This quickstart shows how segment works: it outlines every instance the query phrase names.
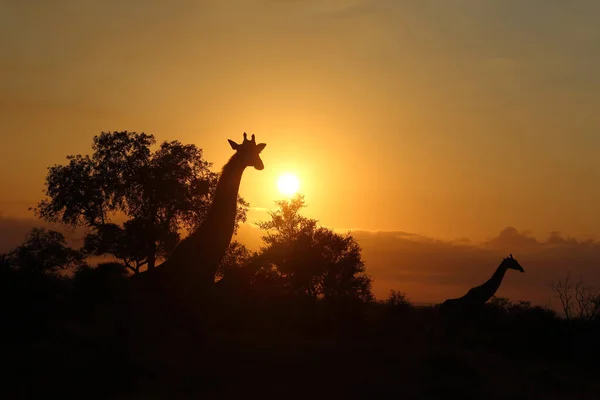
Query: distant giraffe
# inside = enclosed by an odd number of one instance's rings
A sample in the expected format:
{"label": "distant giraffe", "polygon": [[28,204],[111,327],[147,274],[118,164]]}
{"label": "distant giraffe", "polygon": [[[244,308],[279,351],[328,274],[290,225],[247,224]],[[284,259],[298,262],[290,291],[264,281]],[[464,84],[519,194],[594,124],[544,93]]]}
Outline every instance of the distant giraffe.
{"label": "distant giraffe", "polygon": [[256,143],[254,133],[249,141],[244,131],[244,141],[240,144],[228,139],[229,144],[236,152],[224,166],[215,190],[212,204],[202,224],[178,244],[168,259],[155,269],[147,273],[163,283],[171,286],[175,283],[178,291],[185,286],[190,290],[201,290],[214,283],[218,267],[231,241],[234,231],[239,187],[241,182],[242,175],[246,167],[252,166],[257,170],[264,170],[264,165],[259,155],[266,145],[265,143]]}
{"label": "distant giraffe", "polygon": [[471,317],[483,308],[484,304],[493,297],[500,286],[507,270],[513,269],[524,273],[524,270],[514,257],[511,255],[503,260],[490,279],[483,284],[471,289],[463,296],[459,298],[448,299],[439,306],[439,312],[444,320],[455,319],[462,319]]}

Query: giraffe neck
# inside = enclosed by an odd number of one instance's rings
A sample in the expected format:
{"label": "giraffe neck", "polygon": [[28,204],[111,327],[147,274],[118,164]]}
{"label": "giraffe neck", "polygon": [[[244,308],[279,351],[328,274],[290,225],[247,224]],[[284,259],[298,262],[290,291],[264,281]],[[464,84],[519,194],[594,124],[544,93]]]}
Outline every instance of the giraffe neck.
{"label": "giraffe neck", "polygon": [[490,279],[483,284],[469,290],[467,294],[459,298],[449,299],[442,303],[439,310],[443,313],[446,314],[452,310],[461,312],[478,310],[495,294],[501,284],[507,269],[503,264],[500,264]]}
{"label": "giraffe neck", "polygon": [[485,299],[482,299],[484,303],[488,301],[496,292],[499,288],[506,272],[506,268],[501,264],[497,269],[490,279],[485,283],[482,286],[484,290],[482,290],[482,295]]}
{"label": "giraffe neck", "polygon": [[[203,222],[189,236],[182,240],[167,261],[197,275],[192,279],[203,279],[207,282],[212,282],[218,266],[226,251],[233,235],[237,210],[237,197],[241,180],[245,167],[238,156],[234,155],[223,168],[216,187],[211,206]],[[201,277],[197,278],[199,273]]]}
{"label": "giraffe neck", "polygon": [[203,224],[216,223],[221,224],[224,226],[231,227],[232,233],[235,223],[235,218],[237,210],[237,199],[242,176],[246,166],[241,163],[237,155],[233,155],[223,169],[216,187],[215,192],[211,206]]}

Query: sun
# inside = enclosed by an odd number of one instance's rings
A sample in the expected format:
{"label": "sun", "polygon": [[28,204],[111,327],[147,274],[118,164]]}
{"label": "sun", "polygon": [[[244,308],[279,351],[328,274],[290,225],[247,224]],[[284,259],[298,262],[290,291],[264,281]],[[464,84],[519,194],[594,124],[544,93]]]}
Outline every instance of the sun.
{"label": "sun", "polygon": [[289,173],[281,174],[278,180],[277,185],[280,192],[281,193],[287,196],[294,195],[299,189],[300,184],[298,179],[296,175]]}

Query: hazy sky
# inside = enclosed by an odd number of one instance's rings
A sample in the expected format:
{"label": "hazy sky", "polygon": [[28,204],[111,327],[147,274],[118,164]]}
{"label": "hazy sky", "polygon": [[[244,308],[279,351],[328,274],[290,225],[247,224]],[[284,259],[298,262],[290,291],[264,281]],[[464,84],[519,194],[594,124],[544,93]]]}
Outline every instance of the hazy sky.
{"label": "hazy sky", "polygon": [[[263,153],[265,171],[246,171],[240,192],[255,208],[273,207],[278,173],[289,171],[298,175],[309,206],[306,213],[328,226],[369,230],[400,230],[445,239],[464,237],[483,239],[495,236],[509,224],[544,238],[553,230],[580,237],[600,237],[600,11],[600,1],[516,0],[419,0],[193,1],[71,0],[40,1],[2,0],[0,10],[0,214],[27,217],[27,207],[41,199],[46,167],[64,161],[67,154],[89,152],[93,135],[113,129],[154,133],[159,141],[175,139],[203,147],[206,158],[220,168],[231,154],[226,138],[240,141],[242,132],[256,133],[258,141],[269,144]],[[254,211],[250,219],[264,219],[264,213]]]}

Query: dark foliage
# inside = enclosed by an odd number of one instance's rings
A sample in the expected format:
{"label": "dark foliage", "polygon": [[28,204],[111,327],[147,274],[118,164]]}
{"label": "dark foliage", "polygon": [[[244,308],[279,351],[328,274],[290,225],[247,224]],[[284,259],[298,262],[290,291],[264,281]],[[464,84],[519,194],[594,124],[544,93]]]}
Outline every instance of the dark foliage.
{"label": "dark foliage", "polygon": [[28,235],[24,243],[3,256],[0,266],[3,268],[11,268],[17,270],[20,274],[36,275],[45,274],[54,275],[66,270],[73,269],[83,265],[84,261],[84,256],[81,251],[75,250],[69,247],[63,234],[56,231],[39,228],[33,228]]}
{"label": "dark foliage", "polygon": [[360,247],[354,238],[349,234],[343,235],[336,233],[329,229],[317,226],[317,221],[300,215],[300,211],[305,205],[303,196],[299,195],[289,201],[277,201],[278,209],[270,213],[271,220],[258,223],[258,226],[267,232],[263,239],[266,245],[262,251],[270,256],[268,261],[261,271],[265,279],[277,280],[293,293],[330,301],[350,300],[369,301],[373,299],[371,291],[371,279],[366,275]]}

